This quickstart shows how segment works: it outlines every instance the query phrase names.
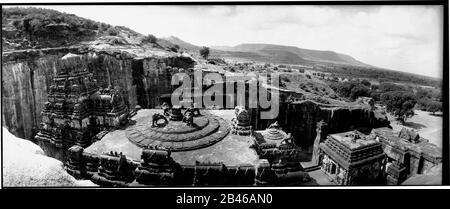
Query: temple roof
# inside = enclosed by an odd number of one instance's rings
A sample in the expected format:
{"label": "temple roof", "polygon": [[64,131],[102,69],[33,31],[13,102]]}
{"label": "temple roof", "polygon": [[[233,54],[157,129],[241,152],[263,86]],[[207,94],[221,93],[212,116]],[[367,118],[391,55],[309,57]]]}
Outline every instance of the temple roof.
{"label": "temple roof", "polygon": [[[373,145],[374,144],[378,143],[377,141],[373,140],[367,140],[366,135],[363,134],[357,131],[348,131],[350,132],[346,132],[334,134],[330,134],[329,136],[340,142],[351,150],[361,149],[361,148]],[[354,137],[361,137],[356,139]]]}
{"label": "temple roof", "polygon": [[382,147],[381,143],[372,138],[357,131],[350,131],[346,132],[328,135],[327,140],[319,145],[322,150],[339,164],[347,169],[355,166],[360,165],[373,160],[378,159],[385,156]]}
{"label": "temple roof", "polygon": [[384,127],[382,128],[373,129],[372,132],[374,135],[374,137],[379,136],[381,142],[387,145],[389,145],[405,152],[409,151],[413,154],[417,156],[418,155],[423,155],[427,159],[431,161],[438,161],[442,159],[442,150],[437,146],[429,142],[425,139],[421,137],[420,138],[418,143],[411,142],[404,138],[400,137],[398,133],[394,132],[393,130],[389,128]]}

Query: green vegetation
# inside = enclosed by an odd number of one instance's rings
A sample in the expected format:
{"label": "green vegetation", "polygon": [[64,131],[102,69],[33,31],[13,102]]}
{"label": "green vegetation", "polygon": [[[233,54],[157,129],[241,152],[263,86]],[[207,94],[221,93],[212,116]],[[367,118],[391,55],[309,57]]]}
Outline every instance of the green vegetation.
{"label": "green vegetation", "polygon": [[391,113],[395,116],[397,120],[403,123],[407,120],[406,119],[411,117],[415,114],[414,113],[413,109],[417,102],[413,93],[404,91],[391,91],[393,92],[388,92],[382,95],[381,97],[382,101],[386,106],[386,110]]}
{"label": "green vegetation", "polygon": [[200,55],[205,59],[207,59],[210,53],[210,49],[207,47],[202,47],[199,51]]}
{"label": "green vegetation", "polygon": [[356,100],[358,97],[362,97],[362,96],[366,97],[370,96],[371,91],[370,88],[363,84],[359,82],[354,81],[350,81],[348,82],[332,82],[330,86],[339,96],[352,99],[352,100]]}
{"label": "green vegetation", "polygon": [[118,34],[117,28],[116,30],[114,27],[111,27],[107,29],[106,32],[108,35],[113,36],[117,36]]}
{"label": "green vegetation", "polygon": [[153,43],[153,44],[157,42],[157,38],[153,35],[151,34],[149,34],[143,38],[142,43]]}
{"label": "green vegetation", "polygon": [[6,35],[5,33],[6,43],[14,48],[47,47],[54,47],[67,45],[86,40],[92,40],[96,37],[97,33],[103,33],[103,32],[111,34],[113,29],[111,25],[106,24],[75,16],[71,14],[63,13],[54,10],[30,7],[28,8],[2,8],[2,26],[12,32]]}
{"label": "green vegetation", "polygon": [[442,111],[442,98],[441,93],[439,90],[428,88],[418,88],[416,93],[416,97],[418,101],[417,104],[417,108],[421,110],[432,112],[433,114],[436,112]]}
{"label": "green vegetation", "polygon": [[436,112],[441,111],[442,111],[442,102],[432,101],[427,104],[427,111],[432,112],[433,116]]}
{"label": "green vegetation", "polygon": [[341,97],[354,100],[362,96],[371,97],[376,101],[386,106],[387,111],[393,114],[399,121],[403,122],[410,117],[414,115],[413,109],[416,108],[434,113],[437,112],[442,111],[442,99],[440,91],[433,88],[417,88],[417,90],[410,86],[406,86],[390,83],[382,83],[378,85],[373,85],[367,80],[363,80],[361,81],[355,80],[344,82],[339,82],[333,79],[329,83],[330,87]]}
{"label": "green vegetation", "polygon": [[442,80],[437,79],[419,75],[396,71],[383,69],[374,67],[353,66],[347,65],[337,65],[329,64],[325,67],[314,67],[314,70],[330,73],[343,77],[351,79],[352,78],[364,78],[368,80],[376,80],[381,83],[385,83],[389,82],[394,83],[413,83],[417,85],[429,86],[439,88],[442,86]]}
{"label": "green vegetation", "polygon": [[171,47],[169,48],[174,52],[178,52],[180,50],[180,46],[176,44],[175,44]]}

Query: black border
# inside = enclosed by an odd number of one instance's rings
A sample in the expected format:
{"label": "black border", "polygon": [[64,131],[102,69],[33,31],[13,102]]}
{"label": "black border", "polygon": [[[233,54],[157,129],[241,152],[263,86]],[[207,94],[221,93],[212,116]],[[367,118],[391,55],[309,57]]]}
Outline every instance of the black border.
{"label": "black border", "polygon": [[[331,5],[335,6],[344,5],[362,5],[366,6],[377,5],[442,5],[443,7],[443,79],[442,77],[443,85],[442,89],[443,105],[443,144],[442,149],[443,153],[442,172],[442,185],[435,185],[438,187],[446,185],[450,185],[450,176],[449,178],[450,169],[449,148],[450,150],[449,137],[449,55],[448,2],[447,0],[430,0],[426,1],[422,0],[397,1],[392,1],[235,1],[199,2],[88,2],[70,2],[48,3],[0,3],[0,7],[7,6],[23,6],[54,5],[133,5]],[[254,190],[262,187],[249,187],[234,186],[230,187],[219,187],[224,189],[237,188],[246,188]],[[346,188],[365,187],[363,186],[328,186],[321,185],[313,187],[335,187]],[[217,187],[174,187],[179,189],[188,188],[219,188]],[[66,187],[21,187],[24,188],[68,188]],[[415,186],[400,185],[395,188],[402,188],[415,187]],[[1,177],[1,184],[2,188],[5,188],[3,184],[3,170],[2,168]],[[3,150],[3,128],[1,131],[1,145]],[[424,185],[416,185],[419,187],[427,188],[430,186]],[[386,186],[380,185],[372,187],[376,188],[382,188]],[[3,168],[3,152],[1,152],[2,158],[1,164]],[[172,187],[155,187],[158,188],[174,188]],[[2,78],[3,69],[0,73]],[[142,187],[145,188],[156,188],[154,187]],[[80,188],[78,187],[68,187],[71,188]],[[275,190],[271,189],[269,190],[273,192]],[[190,189],[188,191],[193,192]],[[246,191],[245,189],[241,191]]]}

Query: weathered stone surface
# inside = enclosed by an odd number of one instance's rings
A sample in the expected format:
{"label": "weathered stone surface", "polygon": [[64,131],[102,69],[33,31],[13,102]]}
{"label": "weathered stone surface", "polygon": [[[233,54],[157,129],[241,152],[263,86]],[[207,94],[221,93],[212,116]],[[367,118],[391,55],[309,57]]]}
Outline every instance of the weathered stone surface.
{"label": "weathered stone surface", "polygon": [[21,50],[2,53],[2,122],[14,135],[28,139],[32,139],[41,120],[40,114],[47,99],[48,89],[54,76],[61,67],[61,58],[68,53],[83,55],[77,63],[87,68],[94,76],[101,88],[106,88],[111,84],[121,89],[124,93],[131,110],[137,105],[146,108],[153,107],[158,104],[160,94],[169,93],[170,74],[165,73],[166,66],[175,66],[185,68],[191,67],[193,60],[185,56],[181,56],[171,53],[167,53],[162,56],[152,53],[143,53],[121,49],[96,49],[83,46],[84,47],[66,47],[46,49]]}
{"label": "weathered stone surface", "polygon": [[[312,148],[317,134],[316,131],[316,122],[323,121],[328,124],[328,133],[337,133],[362,127],[381,127],[389,125],[389,121],[376,115],[372,110],[363,106],[328,106],[320,105],[307,99],[306,101],[296,102],[288,104],[280,104],[280,112],[277,118],[281,126],[286,132],[291,133],[296,143],[306,151],[312,153]],[[265,129],[274,120],[257,120],[256,118],[259,113],[258,110],[252,109],[249,111],[252,116],[252,125],[258,129]]]}
{"label": "weathered stone surface", "polygon": [[148,122],[153,114],[147,114],[146,120],[145,117],[143,123],[139,122],[135,125],[127,128],[126,133],[128,140],[140,147],[144,148],[157,145],[173,151],[183,151],[197,149],[212,145],[226,137],[229,131],[229,124],[223,119],[206,112],[202,112],[201,116],[195,117],[194,120],[194,126],[190,126],[181,121],[171,121],[166,125],[162,127],[155,126],[151,126]]}

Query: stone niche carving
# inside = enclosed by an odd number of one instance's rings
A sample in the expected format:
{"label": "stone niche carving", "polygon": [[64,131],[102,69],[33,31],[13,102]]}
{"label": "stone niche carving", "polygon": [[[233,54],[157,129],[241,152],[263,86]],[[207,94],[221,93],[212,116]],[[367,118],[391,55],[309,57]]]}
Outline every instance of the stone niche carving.
{"label": "stone niche carving", "polygon": [[232,119],[232,128],[231,133],[236,135],[247,136],[251,135],[252,133],[252,127],[250,124],[250,116],[248,111],[242,106],[237,106],[235,109],[235,113],[236,117]]}

